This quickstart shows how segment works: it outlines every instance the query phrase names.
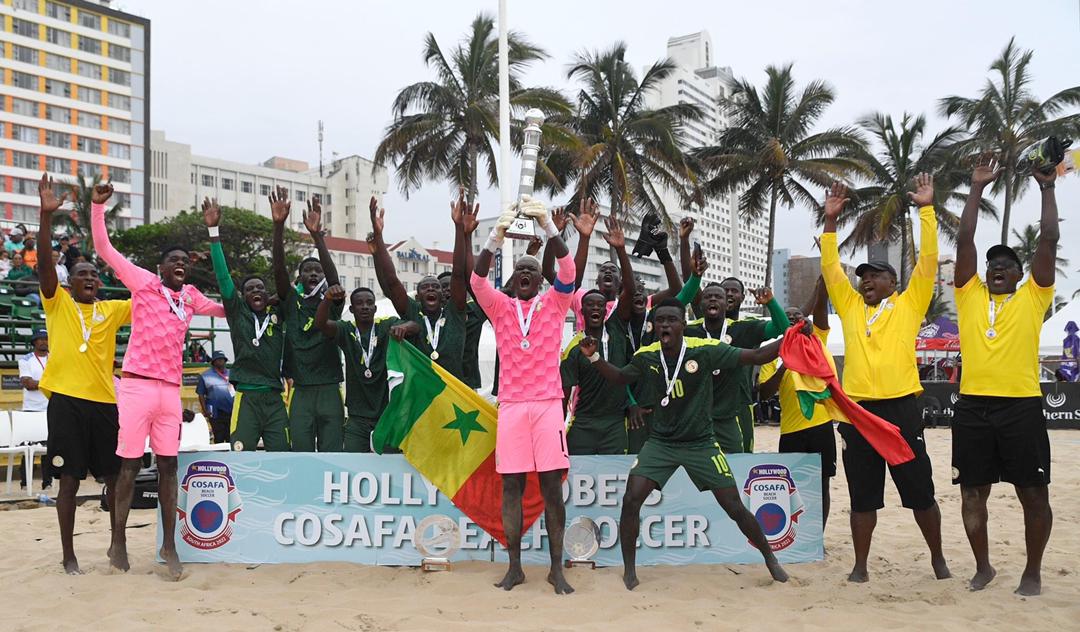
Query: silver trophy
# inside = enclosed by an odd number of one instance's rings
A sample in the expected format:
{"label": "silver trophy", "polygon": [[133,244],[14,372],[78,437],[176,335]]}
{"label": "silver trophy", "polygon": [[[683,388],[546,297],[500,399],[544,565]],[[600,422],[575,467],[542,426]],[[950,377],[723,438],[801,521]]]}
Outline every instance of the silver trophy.
{"label": "silver trophy", "polygon": [[564,564],[567,569],[580,566],[595,569],[596,565],[591,558],[598,552],[601,534],[599,526],[590,518],[583,516],[578,516],[571,521],[564,534],[564,548],[570,557]]}
{"label": "silver trophy", "polygon": [[[524,141],[522,148],[522,162],[519,187],[519,201],[523,195],[533,195],[536,167],[542,134],[541,127],[545,120],[543,112],[535,107],[525,113]],[[519,213],[510,226],[506,231],[505,235],[510,238],[529,240],[536,236],[535,221]]]}
{"label": "silver trophy", "polygon": [[434,514],[425,517],[417,524],[414,534],[414,546],[422,556],[421,569],[425,571],[432,571],[451,570],[450,558],[461,548],[461,534],[456,521],[446,515]]}

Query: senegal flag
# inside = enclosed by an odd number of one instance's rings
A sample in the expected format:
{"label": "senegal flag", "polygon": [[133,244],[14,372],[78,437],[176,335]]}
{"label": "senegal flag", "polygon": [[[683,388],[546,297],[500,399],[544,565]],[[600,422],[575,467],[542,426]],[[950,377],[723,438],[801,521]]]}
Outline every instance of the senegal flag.
{"label": "senegal flag", "polygon": [[891,465],[898,465],[914,459],[914,454],[897,426],[871,413],[849,398],[843,390],[832,368],[824,357],[826,352],[818,339],[798,333],[804,323],[800,321],[792,325],[784,336],[781,344],[780,355],[793,380],[803,415],[808,419],[812,417],[814,405],[824,405],[832,419],[850,422],[875,450]]}
{"label": "senegal flag", "polygon": [[[410,344],[390,339],[386,359],[389,376],[390,400],[375,429],[372,441],[375,450],[380,453],[388,446],[399,448],[413,467],[433,484],[476,524],[505,546],[506,542],[501,515],[502,480],[495,467],[495,454],[497,409],[475,392]],[[529,474],[523,501],[523,534],[543,512],[543,502],[536,474]]]}

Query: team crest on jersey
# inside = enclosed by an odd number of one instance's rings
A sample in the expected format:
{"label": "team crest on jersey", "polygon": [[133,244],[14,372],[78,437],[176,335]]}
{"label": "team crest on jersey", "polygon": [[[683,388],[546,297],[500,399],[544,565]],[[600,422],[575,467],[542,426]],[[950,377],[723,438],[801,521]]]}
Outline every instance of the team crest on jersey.
{"label": "team crest on jersey", "polygon": [[693,374],[697,372],[699,368],[698,363],[694,360],[690,359],[685,364],[685,368],[688,373]]}
{"label": "team crest on jersey", "polygon": [[228,466],[224,463],[211,461],[196,461],[190,465],[181,483],[177,505],[182,539],[193,547],[206,550],[218,548],[229,542],[232,535],[232,526],[242,506],[240,494],[236,488]]}
{"label": "team crest on jersey", "polygon": [[756,517],[773,551],[781,551],[795,542],[799,518],[804,513],[805,508],[788,467],[777,464],[764,464],[752,467],[744,484],[743,492],[749,509]]}

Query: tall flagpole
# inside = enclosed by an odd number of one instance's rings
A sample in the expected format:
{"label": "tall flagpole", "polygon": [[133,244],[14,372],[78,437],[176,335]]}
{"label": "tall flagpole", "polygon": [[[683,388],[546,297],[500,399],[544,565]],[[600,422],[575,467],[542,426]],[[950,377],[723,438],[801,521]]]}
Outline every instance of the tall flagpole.
{"label": "tall flagpole", "polygon": [[[512,190],[513,182],[510,172],[511,165],[509,84],[507,22],[507,0],[499,0],[498,24],[499,98],[499,160],[498,175],[500,195],[500,214],[514,201],[514,195]],[[508,279],[513,269],[513,247],[514,239],[506,239],[502,247],[502,265],[503,283]]]}

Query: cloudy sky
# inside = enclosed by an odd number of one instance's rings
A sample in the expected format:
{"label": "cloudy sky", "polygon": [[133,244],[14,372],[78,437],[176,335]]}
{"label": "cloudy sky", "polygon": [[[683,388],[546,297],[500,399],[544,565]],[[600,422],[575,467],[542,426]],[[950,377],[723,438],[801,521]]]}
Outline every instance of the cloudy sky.
{"label": "cloudy sky", "polygon": [[[1032,92],[1042,99],[1080,80],[1080,0],[1042,0],[1030,3],[994,0],[886,3],[839,0],[808,2],[737,2],[605,0],[509,1],[509,24],[551,53],[551,59],[528,73],[527,83],[557,87],[572,95],[575,88],[565,77],[568,62],[576,52],[626,41],[630,60],[638,69],[665,55],[667,38],[707,29],[712,37],[716,63],[760,84],[765,65],[793,62],[797,81],[823,78],[835,88],[838,99],[822,120],[823,126],[848,124],[871,111],[927,113],[935,130],[945,125],[935,112],[938,97],[955,94],[972,97],[988,78],[987,67],[1014,34],[1022,47],[1034,49]],[[152,19],[152,127],[165,130],[171,140],[191,144],[197,154],[255,163],[277,154],[317,163],[316,121],[325,121],[325,153],[372,155],[390,118],[390,104],[401,86],[433,77],[419,58],[425,33],[433,32],[445,50],[458,40],[478,12],[496,12],[497,1],[369,0],[361,2],[253,0],[162,2],[158,0],[120,0],[114,6]],[[432,182],[406,200],[394,189],[386,199],[390,236],[447,241],[445,183]],[[1067,296],[1080,287],[1080,220],[1072,218],[1080,203],[1080,177],[1070,176],[1057,187],[1065,257],[1071,258],[1068,279],[1059,280],[1059,293]],[[790,248],[794,254],[810,254],[812,225],[804,208],[778,213],[777,246]],[[1030,193],[1015,206],[1013,227],[1038,220],[1038,195]],[[981,247],[990,245],[1001,230],[994,222],[983,222],[977,235]],[[492,213],[498,202],[497,191],[483,193],[480,204]]]}

